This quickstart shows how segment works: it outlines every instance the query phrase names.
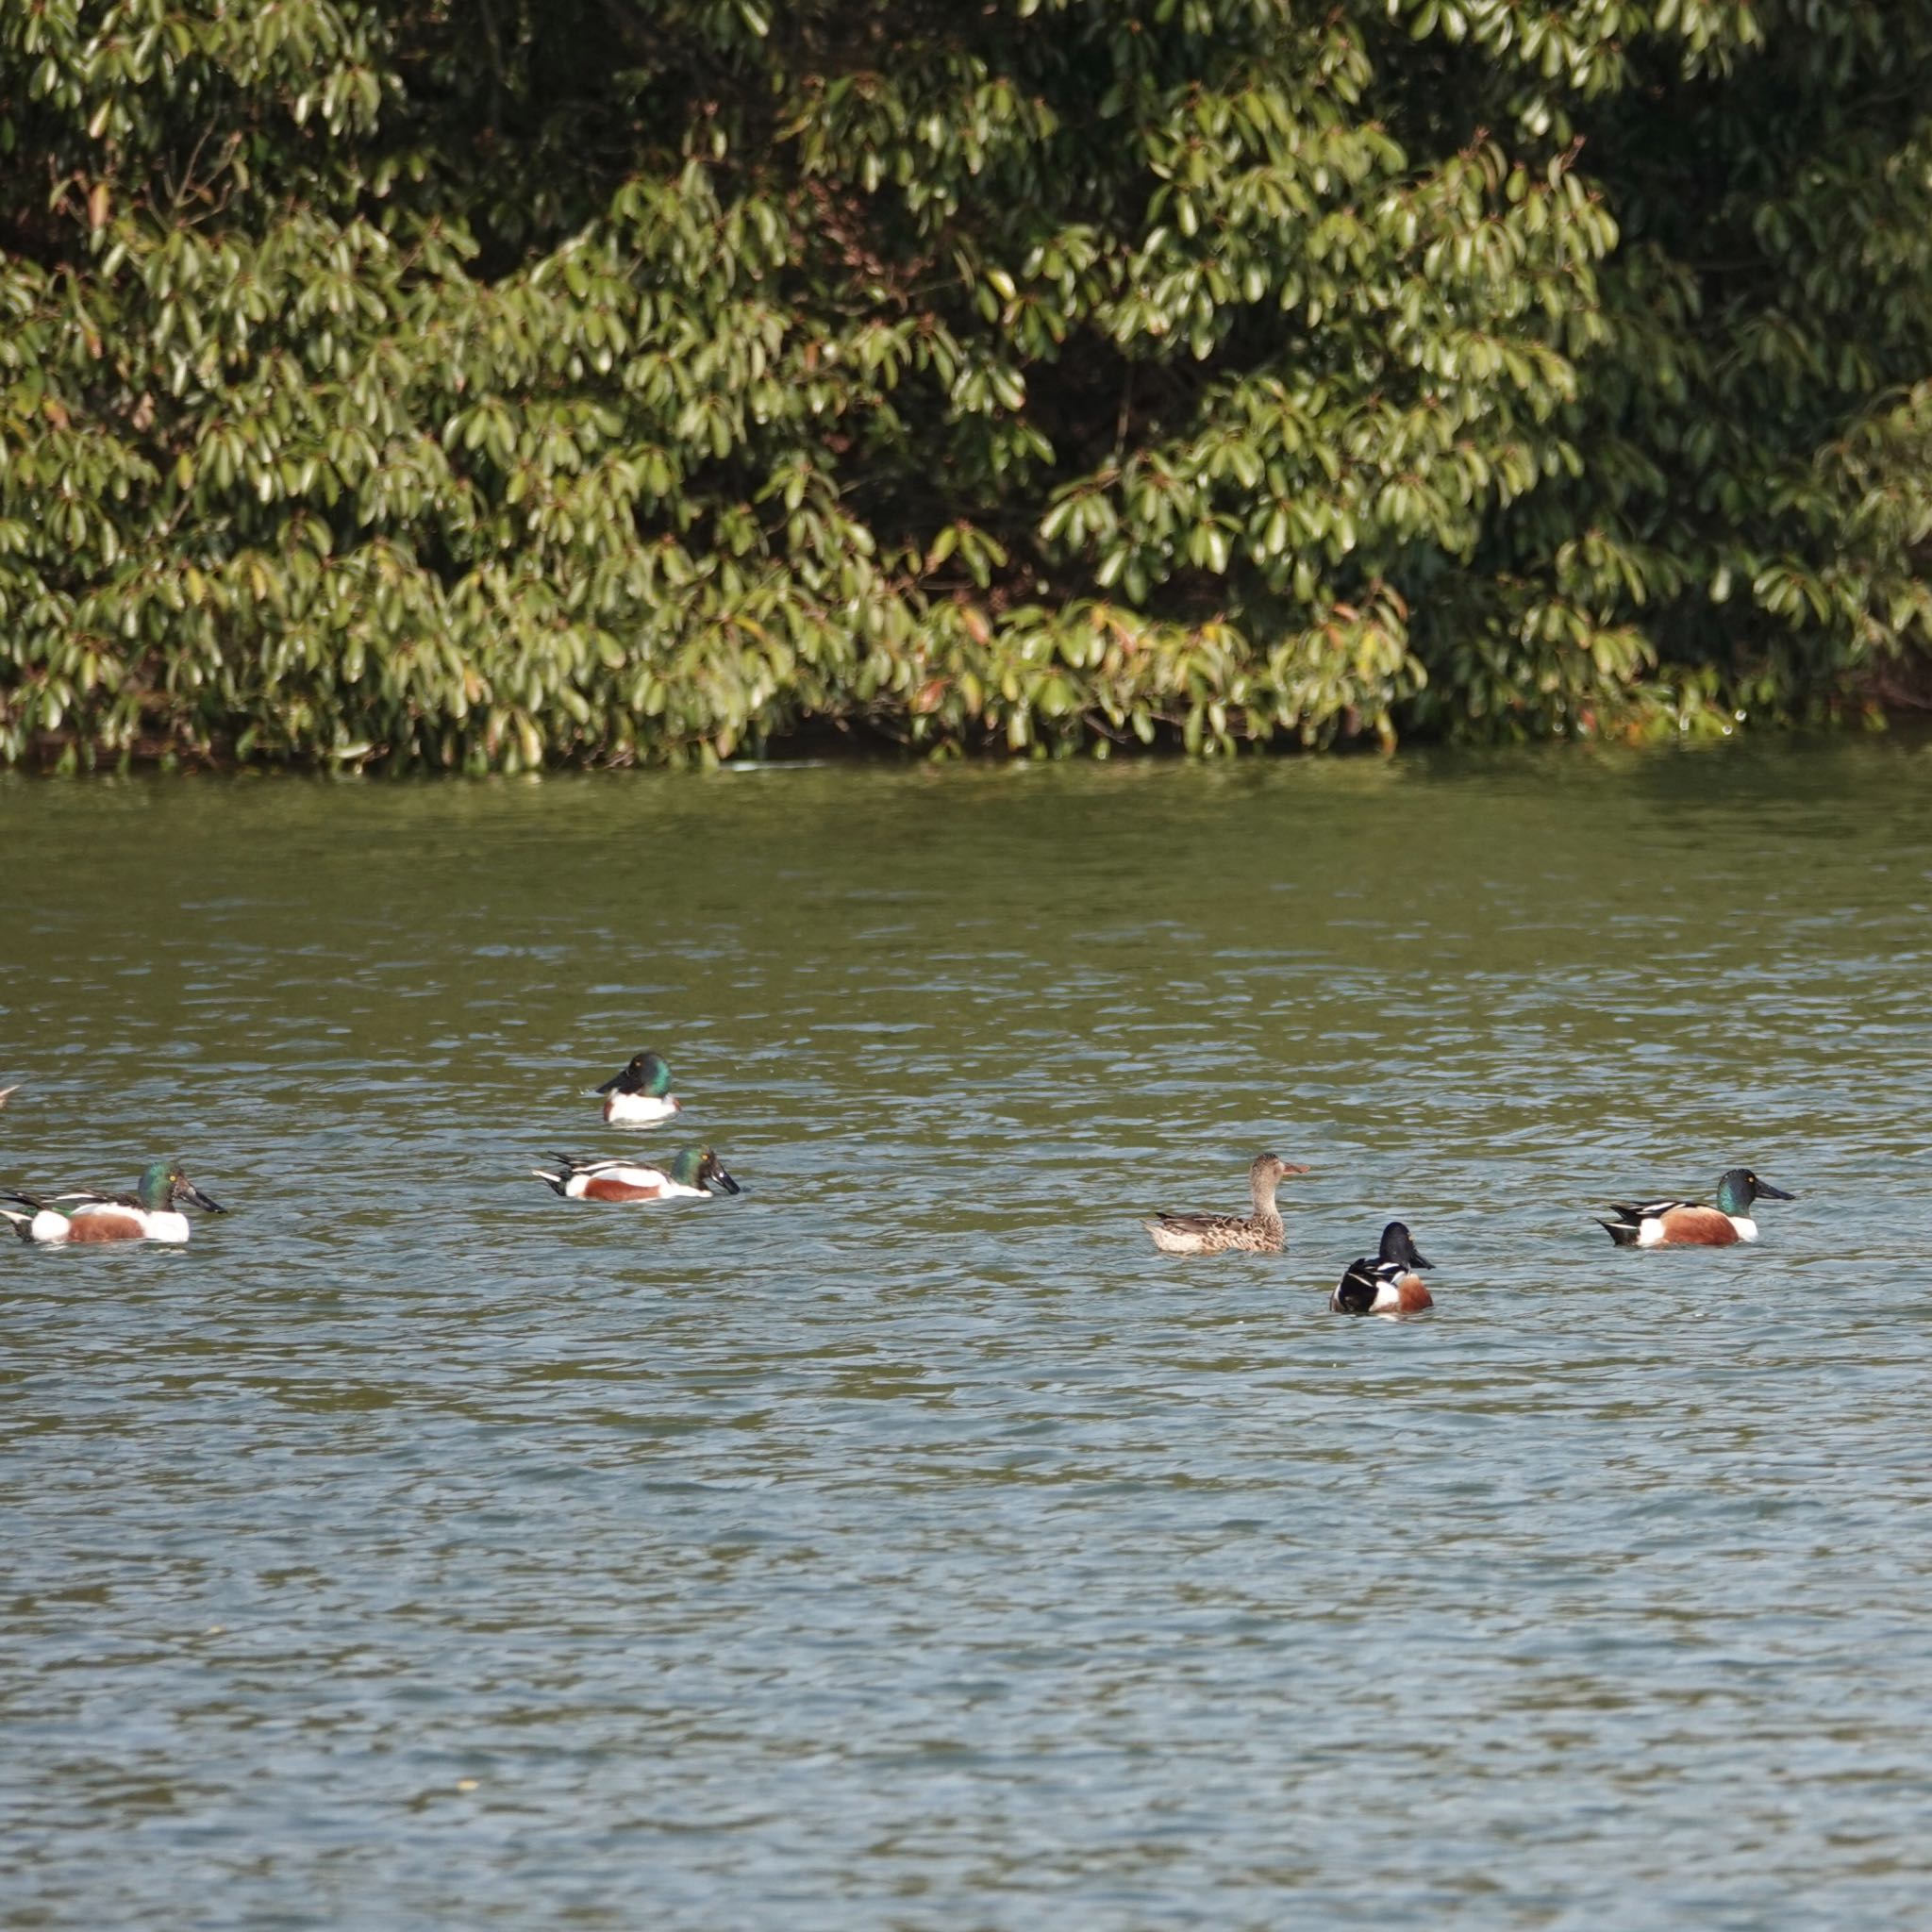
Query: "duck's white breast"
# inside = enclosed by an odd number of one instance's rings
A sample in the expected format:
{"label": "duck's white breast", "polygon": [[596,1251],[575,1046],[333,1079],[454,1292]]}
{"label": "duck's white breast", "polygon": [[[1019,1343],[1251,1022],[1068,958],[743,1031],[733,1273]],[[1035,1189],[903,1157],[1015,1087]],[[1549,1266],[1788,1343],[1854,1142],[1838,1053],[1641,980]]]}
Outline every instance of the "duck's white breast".
{"label": "duck's white breast", "polygon": [[612,1124],[649,1124],[673,1117],[679,1110],[674,1098],[614,1092],[608,1097],[606,1119]]}

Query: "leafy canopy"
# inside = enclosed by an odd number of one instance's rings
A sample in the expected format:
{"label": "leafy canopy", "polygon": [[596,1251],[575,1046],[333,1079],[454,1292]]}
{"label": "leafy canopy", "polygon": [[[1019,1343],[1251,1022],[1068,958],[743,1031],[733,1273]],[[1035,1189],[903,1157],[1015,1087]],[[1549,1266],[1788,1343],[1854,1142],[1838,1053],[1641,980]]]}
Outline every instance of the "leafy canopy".
{"label": "leafy canopy", "polygon": [[1727,727],[1738,709],[1791,714],[1908,689],[1927,641],[1932,421],[1932,0],[42,0],[0,9],[0,758],[153,752],[479,769],[701,757],[827,727],[962,748],[1334,740],[1415,729],[1487,736]]}

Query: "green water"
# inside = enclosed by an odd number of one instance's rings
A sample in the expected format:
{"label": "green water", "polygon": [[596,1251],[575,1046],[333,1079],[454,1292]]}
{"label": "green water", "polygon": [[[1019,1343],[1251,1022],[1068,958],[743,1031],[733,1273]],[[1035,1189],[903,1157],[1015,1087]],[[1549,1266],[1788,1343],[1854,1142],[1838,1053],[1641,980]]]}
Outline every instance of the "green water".
{"label": "green water", "polygon": [[[181,1250],[0,1251],[0,1918],[16,1926],[884,1928],[1908,1926],[1924,1920],[1932,1657],[1926,1186],[1932,750],[1886,741],[1189,768],[810,770],[398,788],[258,780],[0,784],[10,878],[0,951],[0,1179],[120,1186],[167,1154],[231,1209]],[[649,1044],[746,1193],[722,1202],[625,1208],[560,1203],[526,1171],[553,1150],[668,1156],[682,1136],[606,1130],[587,1090]],[[1703,1191],[1736,1161],[1786,1189],[1751,1250],[1618,1253],[1589,1218],[1607,1199]],[[1311,1166],[1284,1189],[1290,1252],[1185,1262],[1155,1255],[1136,1221],[1153,1208],[1235,1208],[1259,1148]],[[1326,1291],[1398,1214],[1437,1265],[1435,1314],[1402,1325],[1329,1316]]]}

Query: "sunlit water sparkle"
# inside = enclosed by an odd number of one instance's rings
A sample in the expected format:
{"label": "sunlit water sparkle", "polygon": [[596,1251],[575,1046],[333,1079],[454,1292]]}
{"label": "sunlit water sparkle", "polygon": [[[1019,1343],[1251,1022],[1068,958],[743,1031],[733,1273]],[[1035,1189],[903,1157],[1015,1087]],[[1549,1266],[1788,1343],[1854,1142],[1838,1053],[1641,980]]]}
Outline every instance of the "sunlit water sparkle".
{"label": "sunlit water sparkle", "polygon": [[[8,1185],[122,1184],[164,1154],[235,1209],[177,1252],[0,1250],[0,1914],[12,1926],[1080,1927],[1915,1925],[1924,1919],[1932,1693],[1926,1163],[1932,941],[1932,751],[1891,743],[1122,769],[825,770],[444,787],[194,780],[0,785],[13,868],[0,931],[0,1177]],[[526,1172],[550,1151],[670,1153],[678,1136],[606,1130],[588,1090],[645,1044],[668,1054],[688,1115],[749,1191],[740,1200],[632,1210],[561,1204]],[[1624,1255],[1588,1218],[1608,1198],[1701,1190],[1740,1160],[1789,1190],[1752,1252]],[[1152,1208],[1236,1208],[1262,1146],[1316,1170],[1284,1185],[1290,1254],[1183,1262],[1155,1255],[1135,1222]],[[1402,1325],[1329,1317],[1326,1291],[1398,1214],[1436,1262],[1437,1314]]]}

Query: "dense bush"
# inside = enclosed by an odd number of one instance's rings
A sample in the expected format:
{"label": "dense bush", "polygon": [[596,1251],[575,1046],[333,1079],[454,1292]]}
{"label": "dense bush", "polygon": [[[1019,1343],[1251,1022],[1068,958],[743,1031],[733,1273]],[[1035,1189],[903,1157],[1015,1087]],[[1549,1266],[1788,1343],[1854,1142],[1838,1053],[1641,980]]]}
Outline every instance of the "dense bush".
{"label": "dense bush", "polygon": [[1671,730],[1840,705],[1915,684],[1932,621],[1924,546],[1932,517],[1931,0],[32,0],[0,14],[0,756],[149,752],[481,768],[727,754],[807,728],[972,747]]}

